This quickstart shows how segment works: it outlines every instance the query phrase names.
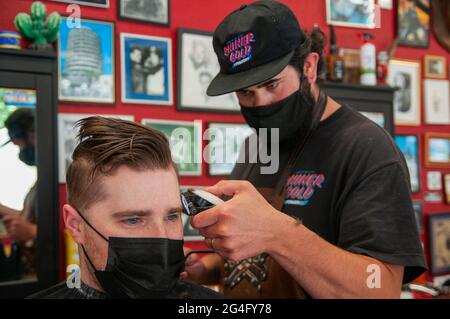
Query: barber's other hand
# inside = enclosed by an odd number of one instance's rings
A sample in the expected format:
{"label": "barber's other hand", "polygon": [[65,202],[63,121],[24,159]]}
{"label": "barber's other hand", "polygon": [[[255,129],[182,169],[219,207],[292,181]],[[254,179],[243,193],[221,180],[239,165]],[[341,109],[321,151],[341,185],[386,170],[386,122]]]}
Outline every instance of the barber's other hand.
{"label": "barber's other hand", "polygon": [[11,239],[16,241],[23,242],[36,239],[37,235],[37,225],[33,224],[30,222],[21,218],[19,215],[9,215],[3,217],[3,221],[7,230],[8,234]]}
{"label": "barber's other hand", "polygon": [[282,231],[283,227],[292,222],[292,218],[278,211],[270,205],[251,183],[247,181],[226,181],[224,180],[211,187],[205,189],[205,190],[218,196],[227,195],[232,197],[231,199],[210,209],[198,214],[191,219],[191,225],[199,230],[202,235],[206,238],[205,243],[219,254],[226,258],[234,260],[240,260],[258,255],[263,252],[270,252],[271,246]]}
{"label": "barber's other hand", "polygon": [[[199,255],[195,253],[190,255],[185,261],[185,271],[180,274],[181,279],[186,281],[190,281],[198,284],[202,284],[207,272],[205,265],[201,261]],[[185,256],[193,250],[184,246],[184,252]]]}

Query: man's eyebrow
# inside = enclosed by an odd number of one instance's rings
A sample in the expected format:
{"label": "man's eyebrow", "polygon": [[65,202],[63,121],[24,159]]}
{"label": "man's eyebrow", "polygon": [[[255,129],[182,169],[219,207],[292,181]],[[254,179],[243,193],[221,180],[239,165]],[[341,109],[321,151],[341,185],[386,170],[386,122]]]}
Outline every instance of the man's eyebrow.
{"label": "man's eyebrow", "polygon": [[151,210],[124,210],[126,211],[121,211],[113,213],[112,216],[116,218],[126,217],[133,216],[147,216],[153,213],[152,212]]}
{"label": "man's eyebrow", "polygon": [[180,207],[171,208],[167,213],[167,215],[175,214],[176,213],[180,213],[184,211],[182,210],[184,210],[182,206],[178,206]]}

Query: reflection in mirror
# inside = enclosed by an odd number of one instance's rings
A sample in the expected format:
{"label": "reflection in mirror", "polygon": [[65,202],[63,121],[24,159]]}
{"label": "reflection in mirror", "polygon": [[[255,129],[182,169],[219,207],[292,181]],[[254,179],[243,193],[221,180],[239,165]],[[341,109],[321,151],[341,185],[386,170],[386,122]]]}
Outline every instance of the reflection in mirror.
{"label": "reflection in mirror", "polygon": [[0,282],[32,279],[36,277],[36,244],[37,228],[36,193],[37,177],[35,149],[36,142],[35,131],[36,90],[30,90],[7,88],[0,88],[0,219]]}

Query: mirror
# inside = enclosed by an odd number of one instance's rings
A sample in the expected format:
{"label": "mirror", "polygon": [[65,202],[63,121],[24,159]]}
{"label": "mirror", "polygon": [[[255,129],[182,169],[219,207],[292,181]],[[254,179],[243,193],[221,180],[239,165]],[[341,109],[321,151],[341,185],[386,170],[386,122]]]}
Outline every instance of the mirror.
{"label": "mirror", "polygon": [[0,216],[0,283],[21,280],[36,280],[37,270],[37,235],[38,231],[37,220],[37,174],[35,150],[36,142],[36,90],[29,89],[5,88],[0,87]]}

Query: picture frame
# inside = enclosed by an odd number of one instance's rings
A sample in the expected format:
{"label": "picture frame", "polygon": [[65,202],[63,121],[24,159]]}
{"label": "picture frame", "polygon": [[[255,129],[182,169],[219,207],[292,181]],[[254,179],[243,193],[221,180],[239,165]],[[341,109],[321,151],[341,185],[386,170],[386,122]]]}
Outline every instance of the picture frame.
{"label": "picture frame", "polygon": [[424,48],[428,48],[430,41],[430,0],[397,0],[397,35],[399,40],[398,43],[401,46]]}
{"label": "picture frame", "polygon": [[158,37],[127,33],[120,33],[121,47],[121,97],[123,103],[147,104],[160,105],[173,105],[172,59],[172,42],[170,38]]}
{"label": "picture frame", "polygon": [[443,190],[442,189],[442,173],[439,171],[430,171],[428,172],[427,173],[427,186],[428,190],[435,191]]}
{"label": "picture frame", "polygon": [[444,183],[443,181],[444,187],[444,188],[446,204],[450,204],[450,174],[444,174],[443,177]]}
{"label": "picture frame", "polygon": [[239,155],[243,141],[254,132],[247,124],[233,123],[228,123],[210,122],[208,124],[208,128],[205,132],[205,138],[210,142],[205,149],[205,153],[208,164],[209,170],[208,172],[210,176],[226,176],[231,174]]}
{"label": "picture frame", "polygon": [[450,88],[449,81],[445,80],[429,80],[424,80],[424,97],[425,117],[425,121],[427,124],[438,125],[445,125],[450,124],[450,96],[449,92]]}
{"label": "picture frame", "polygon": [[394,120],[396,125],[413,126],[419,126],[421,122],[421,103],[420,62],[416,61],[408,60],[392,59],[389,64],[389,68],[387,82],[391,87],[395,87],[397,89],[394,95]]}
{"label": "picture frame", "polygon": [[142,119],[142,124],[151,127],[160,131],[164,134],[169,141],[172,153],[172,158],[177,165],[179,176],[200,176],[202,173],[202,121],[198,120],[192,121],[178,121],[170,120],[148,119]]}
{"label": "picture frame", "polygon": [[436,132],[429,132],[425,134],[425,143],[424,141],[425,149],[425,163],[427,167],[436,168],[450,168],[450,133]]}
{"label": "picture frame", "polygon": [[118,18],[125,19],[154,24],[164,26],[170,26],[170,0],[148,0],[144,1],[138,0],[118,0]]}
{"label": "picture frame", "polygon": [[445,56],[428,55],[424,55],[424,75],[426,78],[437,79],[446,79],[447,77],[447,60]]}
{"label": "picture frame", "polygon": [[348,27],[374,29],[376,25],[375,20],[375,0],[363,0],[358,3],[348,0],[326,0],[326,8],[327,24],[331,25]]}
{"label": "picture frame", "polygon": [[101,103],[114,104],[115,98],[115,27],[113,22],[97,20],[85,19],[80,19],[81,27],[73,26],[65,16],[61,20],[58,44],[58,97],[60,101]]}
{"label": "picture frame", "polygon": [[419,146],[419,141],[417,135],[396,135],[395,140],[396,144],[403,154],[405,158],[409,173],[410,177],[411,191],[415,193],[420,191],[420,181]]}
{"label": "picture frame", "polygon": [[434,213],[428,215],[428,239],[430,274],[433,276],[445,275],[450,273],[450,212],[444,213]]}
{"label": "picture frame", "polygon": [[206,94],[207,87],[212,80],[221,69],[212,45],[213,34],[210,32],[188,29],[178,29],[178,69],[179,67],[177,86],[177,109],[181,111],[220,112],[233,113],[240,113],[240,108],[238,100],[235,94],[231,93],[219,96],[211,97]]}
{"label": "picture frame", "polygon": [[76,4],[80,5],[96,7],[103,8],[109,8],[110,6],[109,0],[52,0],[58,2],[62,2],[72,4]]}
{"label": "picture frame", "polygon": [[368,118],[380,126],[384,128],[385,128],[386,124],[386,120],[385,115],[383,112],[362,111],[358,112],[360,113]]}
{"label": "picture frame", "polygon": [[[182,214],[182,220],[183,228],[184,240],[185,242],[192,241],[203,241],[205,238],[200,234],[198,230],[194,228],[190,225],[190,221],[191,217],[185,214]],[[201,189],[205,187],[203,186],[192,186],[180,185],[180,192],[184,192],[190,189]]]}
{"label": "picture frame", "polygon": [[125,120],[134,121],[134,115],[106,114],[99,114],[77,113],[59,113],[57,118],[58,124],[58,177],[59,183],[63,184],[65,183],[66,171],[72,160],[72,154],[77,145],[77,141],[76,137],[78,133],[74,126],[76,122],[84,118],[92,116],[101,116],[109,118],[116,118]]}
{"label": "picture frame", "polygon": [[413,207],[416,221],[419,233],[421,233],[423,230],[423,206],[422,202],[417,201],[413,201]]}

